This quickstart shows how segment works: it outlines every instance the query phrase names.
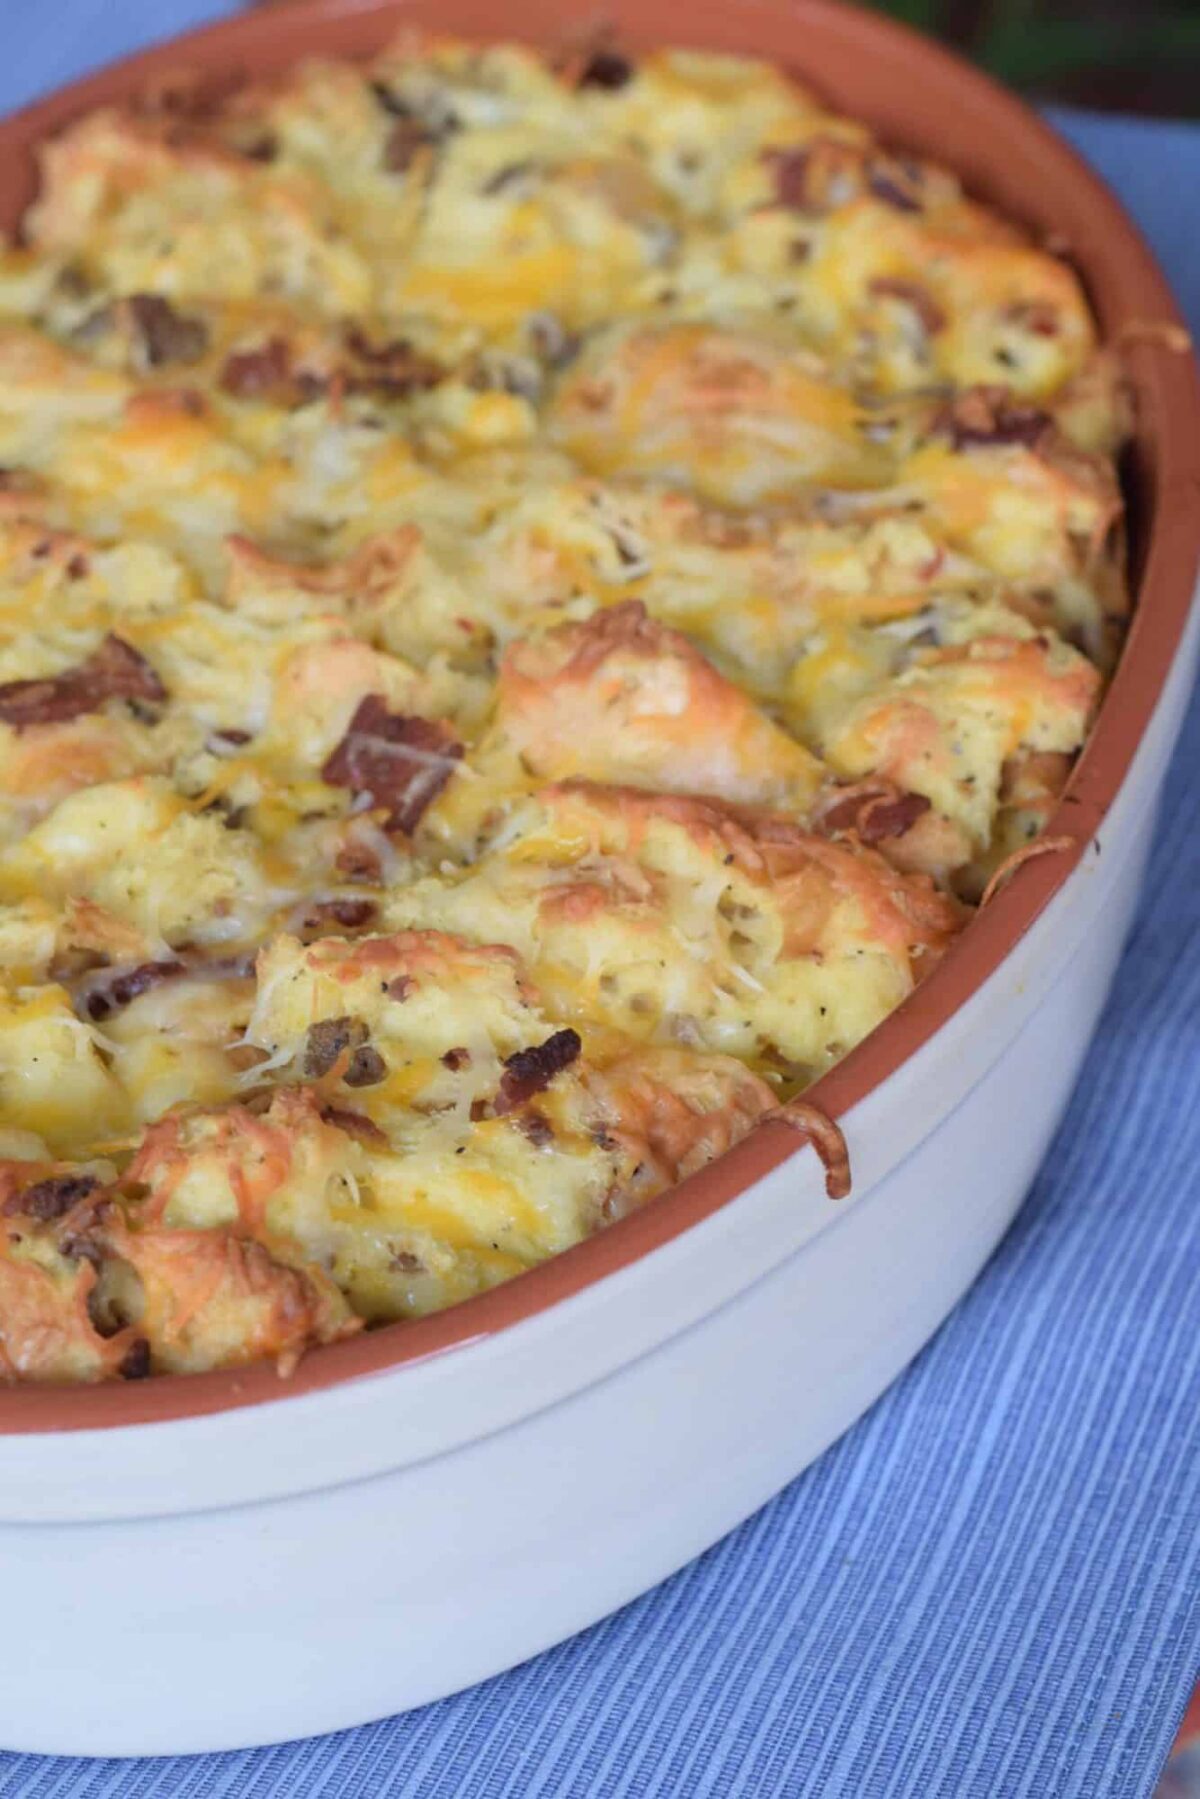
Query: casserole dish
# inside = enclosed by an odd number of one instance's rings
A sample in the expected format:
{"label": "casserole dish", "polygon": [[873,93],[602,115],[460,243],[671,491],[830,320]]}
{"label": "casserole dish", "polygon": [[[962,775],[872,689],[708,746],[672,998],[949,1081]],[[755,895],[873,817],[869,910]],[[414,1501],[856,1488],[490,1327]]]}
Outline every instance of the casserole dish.
{"label": "casserole dish", "polygon": [[[34,1636],[28,1674],[16,1669],[4,1739],[18,1745],[111,1749],[207,1747],[327,1727],[431,1697],[552,1641],[668,1571],[768,1495],[851,1419],[914,1350],[974,1272],[1023,1192],[1068,1091],[1131,907],[1155,787],[1187,681],[1186,656],[1176,654],[1194,570],[1193,527],[1168,504],[1190,479],[1189,384],[1159,344],[1130,355],[1141,411],[1134,495],[1141,611],[1102,721],[1056,824],[1082,844],[1104,815],[1107,858],[1088,853],[1065,882],[1052,857],[1027,868],[911,1003],[824,1083],[821,1102],[844,1118],[855,1164],[856,1198],[836,1219],[782,1127],[767,1127],[699,1181],[553,1264],[453,1313],[309,1358],[282,1402],[269,1369],[119,1392],[6,1395],[10,1577]],[[988,198],[1045,229],[1069,220],[1106,331],[1171,316],[1158,279],[1110,203],[1063,149],[1002,96],[885,25],[816,7],[805,13],[804,58],[788,54],[799,14],[771,9],[695,20],[693,41],[798,61],[811,80],[894,138],[955,162]],[[301,14],[210,33],[187,48],[188,62],[288,61],[307,50],[369,48],[393,21],[380,13]],[[105,1623],[105,1660],[144,1695],[139,1737],[112,1733],[119,1712],[89,1656],[75,1598],[82,1591]],[[73,1707],[74,1742],[35,1733],[38,1667],[79,1675],[88,1715]],[[889,108],[899,54],[915,57],[940,128],[931,140]],[[19,120],[30,138],[150,72],[146,61]],[[319,1649],[334,1626],[364,1646],[340,1690]],[[223,1645],[217,1684],[204,1654],[240,1605],[255,1625]],[[1004,167],[991,170],[966,152],[979,135],[1005,144]],[[397,1531],[422,1551],[386,1588]],[[733,1473],[710,1495],[698,1477],[713,1455]],[[993,1125],[1016,1110],[1025,1124],[1019,1143]],[[463,13],[455,28],[486,34],[488,21]],[[971,1147],[1004,1144],[979,1172]],[[245,1609],[246,1584],[260,1582],[263,1604]],[[574,1571],[578,1542],[587,1541],[587,1576]]]}

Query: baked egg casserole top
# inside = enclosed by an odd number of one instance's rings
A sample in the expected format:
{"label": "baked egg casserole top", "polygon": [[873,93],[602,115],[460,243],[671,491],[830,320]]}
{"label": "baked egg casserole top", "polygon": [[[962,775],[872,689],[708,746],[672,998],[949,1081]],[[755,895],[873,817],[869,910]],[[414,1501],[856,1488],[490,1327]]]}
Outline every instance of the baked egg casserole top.
{"label": "baked egg casserole top", "polygon": [[1068,263],[966,195],[952,173],[889,151],[771,66],[677,50],[632,59],[606,41],[556,55],[407,35],[368,65],[314,61],[256,83],[178,81],[79,119],[41,149],[41,192],[0,261],[0,1380],[70,1382],[199,1371],[269,1356],[285,1373],[308,1347],[449,1305],[561,1251],[703,1166],[828,1069],[908,996],[964,927],[992,878],[1038,837],[1085,739],[1127,614],[1116,455],[1126,428],[1122,381]]}

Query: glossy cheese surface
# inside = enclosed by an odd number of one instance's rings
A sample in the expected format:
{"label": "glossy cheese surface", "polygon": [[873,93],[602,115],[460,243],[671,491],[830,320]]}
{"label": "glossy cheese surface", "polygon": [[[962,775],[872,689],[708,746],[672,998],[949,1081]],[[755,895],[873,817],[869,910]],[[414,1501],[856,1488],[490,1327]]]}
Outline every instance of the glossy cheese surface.
{"label": "glossy cheese surface", "polygon": [[1068,264],[966,195],[953,175],[893,152],[779,72],[754,62],[666,49],[635,61],[607,42],[550,54],[406,35],[367,66],[312,61],[259,84],[179,82],[80,119],[41,149],[41,192],[0,262],[0,1381],[131,1379],[273,1358],[284,1373],[313,1345],[454,1303],[565,1249],[704,1165],[870,1033],[949,949],[995,870],[1040,831],[1085,741],[1127,612],[1116,457],[1126,427],[1122,380]]}

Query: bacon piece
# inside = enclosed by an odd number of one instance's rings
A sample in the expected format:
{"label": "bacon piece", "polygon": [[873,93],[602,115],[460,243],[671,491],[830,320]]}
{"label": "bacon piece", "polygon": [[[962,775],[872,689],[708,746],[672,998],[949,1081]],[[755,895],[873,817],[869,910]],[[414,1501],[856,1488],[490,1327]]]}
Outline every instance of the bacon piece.
{"label": "bacon piece", "polygon": [[463,746],[443,722],[389,712],[384,698],[378,694],[365,697],[357,708],[344,738],[322,766],[321,775],[327,783],[369,796],[373,804],[386,810],[385,830],[412,834],[424,813],[449,780],[455,762],[463,756]]}
{"label": "bacon piece", "polygon": [[304,1074],[309,1079],[319,1079],[340,1068],[342,1081],[350,1087],[363,1087],[377,1084],[386,1077],[387,1069],[382,1056],[369,1044],[367,1025],[361,1020],[343,1016],[316,1022],[308,1028],[305,1044]]}
{"label": "bacon piece", "polygon": [[541,1044],[516,1052],[505,1060],[504,1069],[494,1106],[495,1115],[502,1115],[525,1103],[536,1094],[544,1090],[555,1076],[579,1058],[582,1046],[578,1032],[568,1028],[556,1032]]}
{"label": "bacon piece", "polygon": [[358,1088],[376,1085],[386,1078],[387,1070],[386,1064],[378,1051],[368,1044],[353,1050],[343,1080],[347,1086]]}
{"label": "bacon piece", "polygon": [[117,1368],[118,1375],[125,1380],[137,1380],[147,1378],[151,1373],[151,1351],[149,1341],[144,1337],[135,1337],[130,1343]]}
{"label": "bacon piece", "polygon": [[208,331],[203,322],[179,313],[163,296],[147,293],[135,293],[119,304],[125,307],[148,366],[154,368],[170,363],[193,363],[202,357],[208,345]]}
{"label": "bacon piece", "polygon": [[577,77],[576,84],[578,88],[595,87],[608,91],[617,91],[625,87],[633,78],[635,71],[633,63],[625,56],[614,50],[601,48],[596,50],[587,58]]}
{"label": "bacon piece", "polygon": [[224,755],[245,745],[252,741],[252,733],[238,728],[226,727],[216,729],[211,732],[205,746],[211,754]]}
{"label": "bacon piece", "polygon": [[768,149],[762,158],[772,172],[778,205],[816,218],[855,200],[864,190],[896,211],[912,213],[921,211],[920,171],[894,160],[873,155],[861,145],[819,134],[807,143],[785,149]]}
{"label": "bacon piece", "polygon": [[825,191],[827,178],[827,166],[833,159],[824,153],[827,148],[823,140],[817,139],[813,143],[784,150],[771,150],[764,153],[763,159],[771,171],[777,203],[790,210],[817,216],[826,209]]}
{"label": "bacon piece", "polygon": [[982,386],[962,392],[940,409],[934,421],[934,429],[950,438],[955,449],[1016,445],[1035,449],[1052,426],[1049,416],[1039,408],[1016,401],[1006,389],[996,386]]}
{"label": "bacon piece", "polygon": [[873,196],[895,210],[908,213],[919,212],[922,208],[914,177],[896,165],[872,166],[868,174],[868,187]]}
{"label": "bacon piece", "polygon": [[41,1179],[8,1198],[0,1209],[5,1216],[20,1215],[43,1223],[54,1221],[62,1217],[78,1203],[95,1192],[100,1186],[99,1178],[91,1175],[65,1174]]}
{"label": "bacon piece", "polygon": [[355,931],[368,928],[376,919],[378,909],[375,902],[364,898],[340,897],[313,903],[307,907],[299,926],[299,931],[302,941],[310,941],[328,933],[333,925],[345,931]]}
{"label": "bacon piece", "polygon": [[76,1010],[94,1022],[99,1022],[119,1010],[156,985],[183,975],[187,970],[183,960],[149,961],[132,968],[102,970],[82,985],[76,994]]}
{"label": "bacon piece", "polygon": [[320,1115],[323,1121],[333,1127],[366,1143],[387,1144],[386,1133],[369,1117],[357,1112],[332,1106],[326,1106],[321,1109]]}
{"label": "bacon piece", "polygon": [[304,1073],[307,1078],[321,1079],[332,1070],[343,1055],[355,1051],[366,1042],[367,1028],[363,1022],[346,1016],[317,1021],[308,1028],[305,1048]]}
{"label": "bacon piece", "polygon": [[109,699],[141,700],[158,703],[167,700],[167,690],[147,660],[125,640],[109,632],[97,650],[82,663],[53,677],[21,680],[0,684],[0,719],[20,731],[34,725],[62,723],[97,710]]}
{"label": "bacon piece", "polygon": [[433,387],[443,379],[445,372],[441,365],[417,351],[407,339],[393,339],[381,345],[372,345],[359,328],[353,327],[346,334],[346,347],[355,362],[342,372],[346,392],[370,392],[386,397],[397,398]]}
{"label": "bacon piece", "polygon": [[135,360],[141,369],[156,369],[172,363],[193,363],[201,358],[208,346],[210,332],[202,321],[177,312],[168,300],[156,294],[139,292],[108,303],[89,315],[74,333],[77,340],[85,343],[116,331],[127,339]]}
{"label": "bacon piece", "polygon": [[274,335],[257,348],[231,353],[221,369],[220,385],[224,391],[239,399],[259,399],[283,406],[296,406],[318,397],[328,384],[324,376],[295,368],[290,347],[284,338]]}
{"label": "bacon piece", "polygon": [[307,368],[296,363],[291,347],[283,337],[275,335],[256,348],[230,354],[223,366],[219,382],[224,391],[239,399],[259,399],[278,406],[297,407],[328,393],[370,394],[387,399],[398,399],[434,386],[443,379],[445,371],[440,364],[418,352],[407,339],[394,339],[376,347],[356,326],[348,331],[344,340],[346,359],[335,367]]}
{"label": "bacon piece", "polygon": [[288,378],[290,371],[290,354],[283,338],[273,337],[258,349],[233,353],[227,357],[220,374],[220,385],[226,391],[240,398],[259,397],[271,391]]}
{"label": "bacon piece", "polygon": [[833,800],[817,821],[825,834],[854,832],[863,843],[872,844],[904,835],[918,819],[931,809],[927,796],[898,789],[891,783],[864,782],[840,794],[835,790]]}

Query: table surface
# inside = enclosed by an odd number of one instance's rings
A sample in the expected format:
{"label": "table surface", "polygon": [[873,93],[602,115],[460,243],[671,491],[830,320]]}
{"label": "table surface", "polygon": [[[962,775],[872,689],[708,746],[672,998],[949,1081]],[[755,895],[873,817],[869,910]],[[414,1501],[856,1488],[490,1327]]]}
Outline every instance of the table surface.
{"label": "table surface", "polygon": [[[512,1673],[416,1714],[274,1750],[139,1764],[0,1755],[0,1799],[167,1799],[279,1795],[529,1796],[783,1795],[822,1799],[1148,1799],[1200,1668],[1200,1205],[1200,958],[1193,953],[1200,916],[1200,705],[1193,706],[1170,778],[1145,902],[1073,1103],[1023,1213],[974,1289],[915,1364],[861,1423],[776,1500],[689,1568],[603,1624]],[[1200,236],[1180,220],[1180,198],[1200,190],[1200,129],[1060,112],[1056,121],[1115,186],[1158,250],[1194,326],[1200,328]],[[26,8],[0,76],[0,106],[8,107],[145,41],[233,9],[228,0],[64,0]],[[4,1632],[9,1653],[19,1652],[19,1620]]]}

